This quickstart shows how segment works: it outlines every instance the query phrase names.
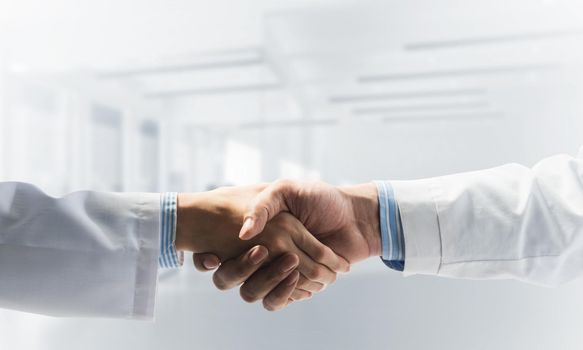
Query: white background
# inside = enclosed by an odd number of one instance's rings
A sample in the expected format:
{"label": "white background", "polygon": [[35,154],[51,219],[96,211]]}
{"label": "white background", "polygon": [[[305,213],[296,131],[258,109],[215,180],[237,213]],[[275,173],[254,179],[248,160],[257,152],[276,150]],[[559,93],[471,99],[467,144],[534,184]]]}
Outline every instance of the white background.
{"label": "white background", "polygon": [[[319,179],[340,185],[380,179],[411,179],[479,169],[514,162],[531,165],[541,158],[558,153],[575,153],[583,141],[583,6],[576,1],[430,1],[157,1],[0,1],[0,180],[30,181],[55,196],[81,189],[116,191],[200,191],[222,185],[270,181],[278,178]],[[404,278],[372,258],[310,301],[273,314],[243,303],[235,292],[215,292],[209,277],[189,268],[160,275],[156,323],[107,320],[68,320],[0,310],[0,349],[151,349],[188,347],[198,349],[374,349],[580,349],[583,344],[583,281],[576,281],[556,289],[539,288],[512,281],[461,281],[419,276]]]}

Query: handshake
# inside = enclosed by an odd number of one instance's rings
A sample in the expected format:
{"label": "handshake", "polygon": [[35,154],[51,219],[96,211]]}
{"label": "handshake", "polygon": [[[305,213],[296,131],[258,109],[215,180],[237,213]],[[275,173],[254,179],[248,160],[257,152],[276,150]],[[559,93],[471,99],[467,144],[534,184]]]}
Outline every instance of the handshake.
{"label": "handshake", "polygon": [[241,285],[240,290],[241,297],[248,302],[262,300],[265,308],[272,311],[279,310],[293,302],[307,299],[335,281],[337,273],[349,272],[350,265],[369,257],[381,255],[381,242],[377,190],[374,184],[338,187],[322,183],[301,183],[293,181],[279,181],[274,183],[249,186],[221,188],[210,192],[178,195],[176,235],[176,250],[194,251],[194,264],[199,271],[217,270],[212,278],[218,289],[225,290]]}

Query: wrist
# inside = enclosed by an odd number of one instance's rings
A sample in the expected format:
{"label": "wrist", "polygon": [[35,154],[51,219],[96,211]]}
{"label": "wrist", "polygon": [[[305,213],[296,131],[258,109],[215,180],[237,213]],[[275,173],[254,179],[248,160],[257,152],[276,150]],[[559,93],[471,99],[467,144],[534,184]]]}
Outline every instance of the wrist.
{"label": "wrist", "polygon": [[355,224],[359,232],[366,241],[369,248],[369,256],[381,256],[381,240],[379,212],[378,193],[377,188],[374,183],[368,183],[350,186],[344,186],[339,188],[349,199],[353,211]]}
{"label": "wrist", "polygon": [[177,250],[182,251],[199,252],[204,248],[200,246],[201,244],[200,239],[203,236],[200,225],[196,224],[200,223],[203,217],[204,205],[204,193],[179,193],[177,197],[177,208],[176,231],[175,244]]}

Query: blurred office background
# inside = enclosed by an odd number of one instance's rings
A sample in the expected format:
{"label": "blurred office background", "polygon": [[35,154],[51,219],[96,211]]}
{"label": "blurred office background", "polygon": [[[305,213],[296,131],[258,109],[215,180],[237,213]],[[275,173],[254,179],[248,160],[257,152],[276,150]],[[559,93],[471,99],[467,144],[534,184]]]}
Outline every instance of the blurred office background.
{"label": "blurred office background", "polygon": [[[92,1],[86,0],[20,1],[0,0],[0,179],[32,182],[54,196],[81,189],[112,191],[201,191],[219,186],[291,178],[345,184],[381,179],[410,179],[478,169],[515,161],[532,166],[539,158],[558,153],[575,153],[583,141],[583,4],[575,0],[484,0],[286,1],[280,0],[216,1]],[[188,261],[182,272],[161,273],[156,323],[104,320],[71,320],[0,311],[0,349],[158,349],[163,348],[236,349],[580,349],[583,345],[583,281],[576,281],[557,289],[539,288],[510,281],[471,282],[418,276],[403,278],[374,259],[361,264],[316,298],[275,314],[241,302],[236,291],[225,293],[214,291],[209,276],[194,272]]]}

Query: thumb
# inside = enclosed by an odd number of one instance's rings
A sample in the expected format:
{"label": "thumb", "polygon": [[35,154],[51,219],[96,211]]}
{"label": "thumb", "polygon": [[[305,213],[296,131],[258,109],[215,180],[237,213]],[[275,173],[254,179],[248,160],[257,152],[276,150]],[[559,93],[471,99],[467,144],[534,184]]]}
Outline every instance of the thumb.
{"label": "thumb", "polygon": [[279,181],[268,186],[256,196],[246,212],[244,222],[239,234],[239,237],[244,240],[251,239],[263,231],[267,222],[281,212],[289,210],[285,200],[286,196],[294,185],[291,181]]}

